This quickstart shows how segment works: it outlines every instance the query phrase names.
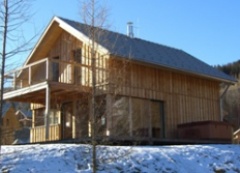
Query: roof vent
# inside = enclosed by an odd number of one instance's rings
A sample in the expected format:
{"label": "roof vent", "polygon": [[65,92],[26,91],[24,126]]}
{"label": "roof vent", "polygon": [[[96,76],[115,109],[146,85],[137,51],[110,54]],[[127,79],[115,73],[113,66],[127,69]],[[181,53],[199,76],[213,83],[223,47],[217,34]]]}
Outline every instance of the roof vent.
{"label": "roof vent", "polygon": [[133,22],[128,22],[127,25],[127,35],[132,38],[134,37],[133,28]]}

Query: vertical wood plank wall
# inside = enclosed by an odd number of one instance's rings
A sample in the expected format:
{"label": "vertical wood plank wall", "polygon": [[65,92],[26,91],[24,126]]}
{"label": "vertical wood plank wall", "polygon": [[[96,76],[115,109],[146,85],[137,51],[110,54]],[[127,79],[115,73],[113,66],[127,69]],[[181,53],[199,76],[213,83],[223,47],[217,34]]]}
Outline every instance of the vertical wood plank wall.
{"label": "vertical wood plank wall", "polygon": [[[165,105],[166,137],[175,137],[177,124],[195,121],[212,120],[219,120],[220,109],[219,108],[219,82],[182,73],[176,73],[178,72],[133,63],[130,61],[122,62],[114,57],[110,58],[107,56],[103,56],[99,53],[96,53],[97,60],[96,62],[97,80],[98,90],[105,94],[109,93],[114,94],[152,100],[157,100],[164,101]],[[62,60],[67,61],[72,61],[72,51],[81,48],[82,50],[81,64],[91,66],[91,55],[89,46],[83,43],[66,32],[62,32],[60,36],[49,53],[48,57],[58,57]],[[81,72],[81,77],[82,85],[91,86],[91,69],[88,67],[82,67]],[[63,76],[69,73],[64,66],[61,70]]]}
{"label": "vertical wood plank wall", "polygon": [[[90,47],[77,39],[73,37],[73,36],[66,32],[62,32],[62,33],[55,43],[48,56],[52,58],[57,57],[61,60],[66,61],[74,61],[73,56],[72,54],[74,50],[81,48],[82,52],[81,61],[80,59],[81,64],[85,65],[87,66],[82,66],[81,71],[81,81],[82,85],[88,86],[91,85],[91,70],[88,66],[92,65],[91,64],[91,51]],[[106,86],[105,86],[101,84],[106,83],[108,78],[106,70],[107,66],[107,61],[108,57],[107,55],[103,56],[98,52],[97,51],[95,55],[96,57],[96,77],[98,85],[101,90],[106,90]],[[60,77],[71,81],[71,79],[69,79],[69,74],[71,70],[72,72],[71,68],[67,67],[69,65],[64,65],[60,67]]]}
{"label": "vertical wood plank wall", "polygon": [[147,99],[164,101],[165,111],[166,137],[170,138],[172,137],[176,137],[177,124],[195,121],[214,120],[219,120],[220,113],[219,100],[219,82],[216,81],[189,75],[184,73],[178,73],[173,71],[146,66],[139,64],[135,64],[128,62],[123,62],[115,59],[110,61],[109,65],[111,77],[109,78],[112,85],[111,92],[115,94]]}

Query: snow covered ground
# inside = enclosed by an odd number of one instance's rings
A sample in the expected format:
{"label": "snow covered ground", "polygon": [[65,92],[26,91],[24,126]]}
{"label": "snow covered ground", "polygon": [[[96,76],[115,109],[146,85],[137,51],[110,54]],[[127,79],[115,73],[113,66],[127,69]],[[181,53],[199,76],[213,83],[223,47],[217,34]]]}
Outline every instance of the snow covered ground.
{"label": "snow covered ground", "polygon": [[[240,173],[240,145],[187,145],[185,146],[147,146],[143,147],[137,146],[133,147],[113,146],[100,146],[97,148],[98,164],[98,173],[120,173],[118,172],[127,173],[206,173]],[[13,173],[91,173],[91,145],[59,144],[48,144],[46,145],[36,145],[14,146],[3,146],[0,164],[1,167],[0,172]]]}

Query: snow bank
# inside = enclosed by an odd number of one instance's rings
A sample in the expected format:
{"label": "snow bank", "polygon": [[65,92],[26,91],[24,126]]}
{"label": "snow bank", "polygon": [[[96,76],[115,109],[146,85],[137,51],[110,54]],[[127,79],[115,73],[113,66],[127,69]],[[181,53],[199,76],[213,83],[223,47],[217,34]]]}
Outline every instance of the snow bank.
{"label": "snow bank", "polygon": [[[129,173],[133,172],[150,173],[157,173],[161,172],[166,173],[211,173],[215,172],[240,173],[240,145],[187,145],[185,146],[149,146],[143,147],[137,146],[133,147],[113,146],[98,146],[97,150],[98,164],[98,173],[113,172],[111,173],[125,172]],[[47,145],[35,145],[13,146],[3,146],[0,165],[1,167],[1,172],[20,173],[43,173],[47,172],[52,173],[91,173],[91,145],[59,144],[49,144]]]}

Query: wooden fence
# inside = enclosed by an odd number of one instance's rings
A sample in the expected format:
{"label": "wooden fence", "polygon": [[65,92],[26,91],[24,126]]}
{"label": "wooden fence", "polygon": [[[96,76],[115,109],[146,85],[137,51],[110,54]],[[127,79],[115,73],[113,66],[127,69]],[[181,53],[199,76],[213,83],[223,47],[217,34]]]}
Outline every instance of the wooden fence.
{"label": "wooden fence", "polygon": [[49,139],[47,139],[45,138],[46,128],[45,126],[37,126],[31,129],[30,136],[30,142],[33,143],[40,142],[53,141],[60,140],[61,138],[61,128],[59,124],[54,124],[56,125],[50,125],[49,128]]}

